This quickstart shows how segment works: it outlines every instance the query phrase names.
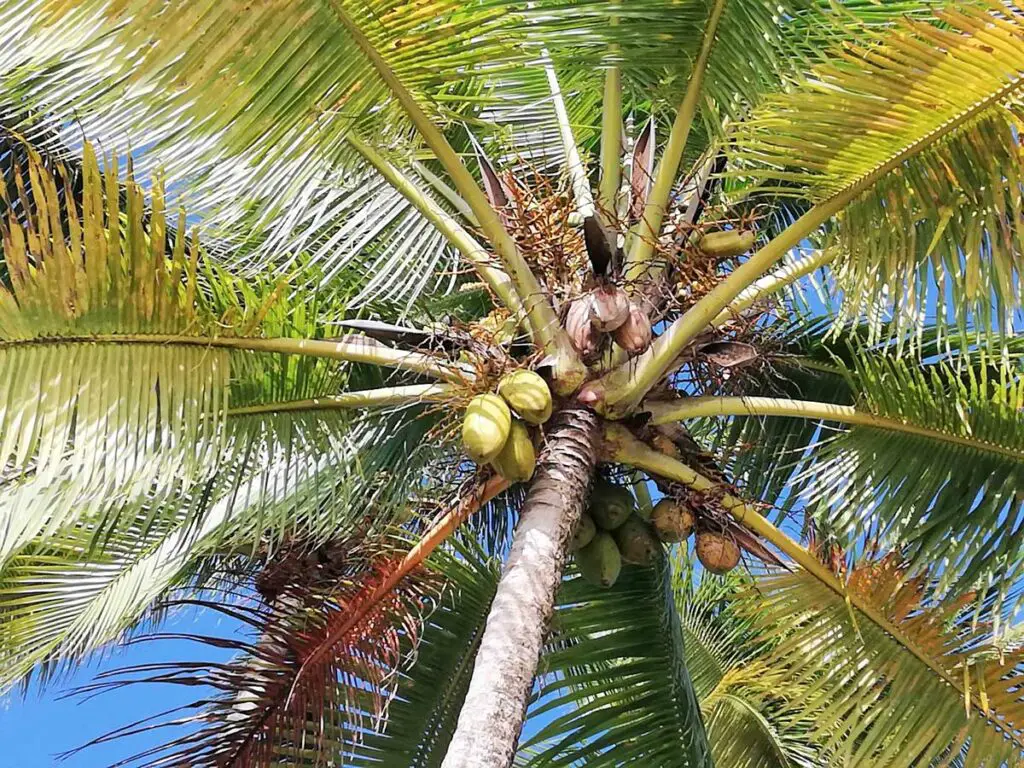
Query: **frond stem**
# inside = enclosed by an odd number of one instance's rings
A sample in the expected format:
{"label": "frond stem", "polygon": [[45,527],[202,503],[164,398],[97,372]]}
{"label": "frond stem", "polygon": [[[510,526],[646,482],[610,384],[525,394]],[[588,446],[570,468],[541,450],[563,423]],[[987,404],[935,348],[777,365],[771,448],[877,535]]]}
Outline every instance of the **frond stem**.
{"label": "frond stem", "polygon": [[398,565],[345,622],[327,636],[317,649],[303,663],[296,676],[293,691],[308,669],[319,662],[333,647],[336,643],[350,631],[406,577],[422,564],[431,553],[464,521],[509,486],[508,481],[495,473],[486,480],[477,484],[439,519],[416,545],[406,554]]}
{"label": "frond stem", "polygon": [[[605,76],[602,106],[602,130],[600,144],[601,171],[599,186],[598,208],[604,218],[615,219],[616,201],[621,182],[622,126],[622,97],[621,74],[618,65],[611,65],[605,72]],[[615,57],[619,51],[618,44],[613,44],[610,48],[610,54]],[[617,20],[613,17],[609,23],[616,24]]]}
{"label": "frond stem", "polygon": [[668,140],[655,174],[655,179],[641,218],[638,229],[628,256],[625,274],[627,281],[635,281],[643,277],[653,255],[654,246],[660,236],[662,222],[669,203],[672,191],[702,92],[704,78],[726,0],[715,0],[706,24],[701,48],[692,68],[686,91],[673,123]]}
{"label": "frond stem", "polygon": [[432,384],[391,387],[342,393],[337,395],[308,399],[267,403],[227,410],[227,415],[231,417],[270,413],[278,413],[304,411],[349,409],[406,405],[424,402],[443,400],[451,394],[453,389],[450,385]]}
{"label": "frond stem", "polygon": [[101,334],[93,336],[50,337],[35,339],[0,342],[0,349],[35,344],[119,344],[178,345],[300,355],[393,368],[432,377],[454,383],[465,382],[474,378],[475,374],[469,366],[459,363],[448,362],[436,357],[421,353],[397,349],[361,336],[352,336],[334,340],[287,338],[210,337],[161,334],[145,335],[126,334],[116,335]]}
{"label": "frond stem", "polygon": [[374,148],[350,132],[347,141],[404,197],[456,247],[473,266],[481,277],[510,311],[517,316],[523,316],[523,306],[518,294],[507,273],[495,265],[495,260],[471,234]]}
{"label": "frond stem", "polygon": [[541,52],[545,60],[544,67],[548,82],[563,150],[566,156],[567,168],[578,212],[586,218],[594,214],[595,206],[585,168],[579,153],[555,69],[546,49]]}
{"label": "frond stem", "polygon": [[651,424],[664,424],[690,418],[725,416],[765,416],[788,417],[830,421],[913,435],[979,451],[997,454],[1024,463],[1024,452],[985,441],[875,415],[847,405],[782,398],[756,397],[693,397],[674,402],[649,402],[643,408],[652,415]]}
{"label": "frond stem", "polygon": [[759,279],[745,289],[711,320],[710,327],[720,327],[766,297],[775,293],[799,279],[832,262],[838,255],[838,249],[819,249]]}
{"label": "frond stem", "polygon": [[402,83],[380,53],[338,0],[328,0],[336,16],[392,93],[450,177],[455,189],[465,200],[480,223],[481,228],[501,259],[525,309],[535,342],[555,359],[559,388],[568,391],[575,390],[587,374],[560,324],[549,299],[483,192],[445,136],[426,114],[416,99]]}

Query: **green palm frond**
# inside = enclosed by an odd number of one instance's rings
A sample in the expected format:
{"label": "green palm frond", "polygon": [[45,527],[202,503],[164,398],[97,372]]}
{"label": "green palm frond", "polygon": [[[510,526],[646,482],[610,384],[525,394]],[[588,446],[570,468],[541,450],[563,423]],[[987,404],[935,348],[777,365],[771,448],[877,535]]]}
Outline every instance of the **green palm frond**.
{"label": "green palm frond", "polygon": [[[31,542],[0,569],[0,691],[8,689],[36,670],[47,679],[114,642],[144,619],[154,618],[150,609],[172,589],[193,586],[192,578],[206,569],[205,560],[233,552],[273,551],[298,536],[311,547],[327,541],[376,540],[383,536],[396,516],[420,500],[412,489],[420,488],[424,497],[441,492],[438,466],[424,469],[438,458],[438,448],[422,440],[431,421],[398,414],[355,420],[320,414],[314,419],[291,413],[272,417],[279,422],[271,428],[260,427],[257,417],[249,417],[238,441],[239,449],[219,465],[217,475],[176,497],[144,498],[133,518],[119,508],[117,525],[90,519]],[[424,484],[425,474],[433,475],[431,485]]]}
{"label": "green palm frond", "polygon": [[741,598],[755,587],[749,577],[732,574],[722,579],[703,572],[696,574],[693,560],[681,548],[674,553],[679,576],[676,586],[676,599],[685,638],[688,664],[707,727],[714,764],[719,768],[817,766],[819,747],[811,736],[813,719],[804,712],[789,705],[806,694],[806,688],[786,679],[785,675],[765,664],[759,657],[766,650],[766,641],[744,610],[745,604]]}
{"label": "green palm frond", "polygon": [[[14,3],[7,12],[22,23],[10,25],[10,41],[24,58],[10,73],[12,93],[29,105],[46,107],[61,120],[65,110],[74,108],[88,134],[108,140],[131,124],[134,143],[154,147],[154,155],[174,176],[198,179],[201,197],[211,201],[233,185],[269,205],[268,214],[313,190],[324,165],[334,165],[344,153],[343,134],[362,120],[391,125],[398,136],[409,126],[388,102],[389,93],[325,2],[307,0],[300,6],[285,1],[259,4],[200,2],[171,8],[153,1],[118,8],[101,3],[53,3],[40,10],[27,3]],[[514,60],[516,55],[491,32],[512,28],[516,21],[489,4],[436,3],[417,13],[405,13],[406,5],[389,1],[343,4],[409,89],[438,115],[461,112],[480,92],[472,76],[480,66]],[[43,50],[33,42],[71,28],[82,30],[61,46]],[[61,65],[74,62],[73,73]],[[444,73],[461,73],[457,80]]]}
{"label": "green palm frond", "polygon": [[811,77],[788,93],[775,96],[734,131],[733,155],[750,175],[786,194],[804,195],[824,208],[835,205],[841,212],[835,234],[844,254],[836,269],[852,316],[878,302],[895,308],[901,328],[922,325],[931,285],[937,285],[938,321],[1004,327],[1020,304],[1021,246],[1013,223],[1023,212],[1015,174],[1020,152],[1017,131],[1021,115],[1019,73],[1024,66],[1024,40],[1019,11],[1013,4],[977,7],[962,4],[935,13],[934,21],[908,19],[894,29],[868,33],[864,42],[835,51],[833,60],[815,68]]}
{"label": "green palm frond", "polygon": [[908,579],[895,557],[859,565],[851,574],[846,587],[875,606],[910,639],[909,649],[852,609],[847,602],[805,572],[768,576],[759,580],[748,610],[765,638],[773,644],[762,660],[783,672],[787,680],[806,687],[807,697],[792,704],[815,714],[816,737],[828,748],[830,765],[890,767],[945,764],[964,751],[966,764],[982,766],[1016,765],[1023,757],[1016,719],[1019,710],[1020,654],[995,655],[985,651],[993,629],[987,619],[974,624],[969,599],[937,606],[923,601],[923,579]]}
{"label": "green palm frond", "polygon": [[604,590],[589,585],[577,576],[564,581],[553,621],[553,630],[540,666],[545,673],[528,715],[542,722],[523,744],[516,763],[526,766],[609,766],[630,764],[710,766],[711,758],[693,682],[687,668],[683,634],[676,606],[672,570],[666,559],[654,568],[625,567],[614,589]]}
{"label": "green palm frond", "polygon": [[851,544],[863,536],[906,547],[915,568],[942,561],[946,567],[935,584],[940,591],[952,587],[961,592],[978,584],[995,584],[1005,595],[1019,576],[1021,551],[1016,528],[1022,511],[1019,489],[1024,487],[1024,427],[1020,359],[987,359],[988,366],[958,368],[954,361],[924,370],[901,358],[874,355],[856,360],[850,378],[857,397],[857,408],[877,418],[875,422],[852,427],[824,440],[808,458],[797,481],[804,498],[827,529],[842,533]]}

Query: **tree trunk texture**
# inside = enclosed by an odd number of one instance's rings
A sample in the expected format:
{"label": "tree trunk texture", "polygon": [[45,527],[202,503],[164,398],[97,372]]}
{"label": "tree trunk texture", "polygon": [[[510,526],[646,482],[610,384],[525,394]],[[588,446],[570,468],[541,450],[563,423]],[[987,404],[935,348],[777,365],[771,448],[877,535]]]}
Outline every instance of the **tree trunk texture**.
{"label": "tree trunk texture", "polygon": [[512,764],[539,658],[563,572],[568,542],[580,517],[595,465],[599,418],[591,411],[572,407],[558,412],[548,425],[546,445],[539,458],[536,473],[521,511],[509,556],[487,620],[465,701],[442,768],[507,768]]}

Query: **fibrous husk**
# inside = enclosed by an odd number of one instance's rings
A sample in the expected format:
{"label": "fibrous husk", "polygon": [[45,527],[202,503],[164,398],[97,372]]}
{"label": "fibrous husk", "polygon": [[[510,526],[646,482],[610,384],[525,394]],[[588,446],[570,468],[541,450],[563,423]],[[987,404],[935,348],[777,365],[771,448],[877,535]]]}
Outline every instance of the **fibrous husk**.
{"label": "fibrous husk", "polygon": [[614,531],[613,535],[623,560],[630,563],[645,566],[649,566],[655,563],[662,551],[661,544],[652,531],[649,525],[642,519],[635,514],[629,517],[624,524]]}
{"label": "fibrous husk", "polygon": [[650,437],[649,441],[651,446],[656,450],[661,453],[672,458],[679,459],[682,457],[682,453],[677,445],[667,436],[660,432],[655,431]]}
{"label": "fibrous husk", "polygon": [[603,332],[613,332],[626,322],[630,313],[630,301],[624,290],[611,283],[607,283],[595,288],[591,293],[591,318],[594,328]]}
{"label": "fibrous husk", "polygon": [[704,234],[699,243],[700,250],[708,255],[723,258],[727,258],[742,255],[752,248],[756,239],[755,233],[748,230],[727,230]]}
{"label": "fibrous husk", "polygon": [[596,526],[592,518],[585,512],[583,512],[573,534],[569,545],[570,551],[575,552],[591,542],[597,532]]}
{"label": "fibrous husk", "polygon": [[552,398],[550,390],[543,378],[533,371],[522,369],[506,374],[498,384],[497,392],[523,420],[533,424],[542,424],[550,418],[552,411]]}
{"label": "fibrous husk", "polygon": [[599,339],[591,323],[593,299],[591,295],[586,295],[576,300],[570,304],[565,321],[565,328],[573,346],[579,355],[585,360],[592,357],[598,351]]}
{"label": "fibrous husk", "polygon": [[615,584],[620,572],[622,563],[621,555],[615,541],[611,535],[602,531],[598,531],[590,543],[579,550],[575,555],[578,567],[583,578],[593,585],[608,588]]}
{"label": "fibrous husk", "polygon": [[498,455],[491,463],[495,470],[503,477],[511,483],[525,482],[531,478],[534,472],[536,464],[536,455],[532,440],[527,428],[524,423],[518,420],[513,420],[509,434],[504,446]]}
{"label": "fibrous husk", "polygon": [[635,510],[635,501],[633,495],[624,487],[610,482],[602,478],[597,478],[591,491],[588,512],[598,527],[604,530],[613,530],[623,524]]}
{"label": "fibrous husk", "polygon": [[654,507],[651,517],[651,522],[658,538],[663,542],[674,543],[685,540],[693,530],[695,522],[695,517],[691,510],[674,499],[668,498],[662,498]]}
{"label": "fibrous husk", "polygon": [[730,571],[738,565],[740,557],[740,549],[737,543],[728,535],[712,531],[706,531],[697,534],[696,549],[698,558],[704,567],[710,572],[721,575]]}
{"label": "fibrous husk", "polygon": [[480,465],[496,458],[503,448],[511,430],[511,413],[503,398],[489,393],[475,396],[470,402],[466,410],[462,427],[462,441],[467,454]]}
{"label": "fibrous husk", "polygon": [[635,303],[630,302],[628,315],[626,321],[614,331],[614,338],[616,343],[631,356],[643,353],[650,346],[652,338],[652,327],[646,313]]}

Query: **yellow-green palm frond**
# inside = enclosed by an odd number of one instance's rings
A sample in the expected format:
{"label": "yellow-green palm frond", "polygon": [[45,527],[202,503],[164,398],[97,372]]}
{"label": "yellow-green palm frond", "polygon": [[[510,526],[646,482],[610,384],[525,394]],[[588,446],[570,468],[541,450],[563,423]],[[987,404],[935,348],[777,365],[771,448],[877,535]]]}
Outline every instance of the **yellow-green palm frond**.
{"label": "yellow-green palm frond", "polygon": [[[246,460],[273,466],[285,456],[294,480],[316,475],[318,464],[290,464],[293,453],[337,460],[354,420],[337,412],[321,415],[306,408],[278,414],[272,403],[336,395],[345,385],[385,382],[380,374],[335,360],[252,350],[249,342],[264,333],[281,339],[323,336],[344,305],[313,295],[295,302],[283,282],[238,279],[204,259],[196,238],[184,233],[184,212],[173,229],[166,224],[161,181],[154,183],[150,206],[131,172],[122,186],[113,168],[104,176],[88,144],[79,176],[61,162],[50,168],[42,156],[31,152],[26,168],[15,168],[5,189],[2,229],[6,279],[0,285],[0,501],[5,523],[0,539],[0,561],[33,540],[87,519],[100,530],[145,508],[153,515],[177,515],[176,500],[224,470],[233,478],[246,473]],[[421,408],[405,412],[413,420]],[[250,406],[238,416],[230,411]]]}
{"label": "yellow-green palm frond", "polygon": [[998,654],[985,652],[991,640],[991,616],[984,612],[979,621],[969,598],[938,604],[924,602],[923,578],[910,578],[893,555],[859,565],[849,574],[847,589],[873,607],[903,634],[899,642],[806,572],[772,575],[759,579],[746,607],[765,640],[774,643],[761,660],[784,672],[789,681],[806,686],[804,697],[789,704],[815,715],[816,737],[827,748],[831,766],[886,766],[947,765],[955,761],[978,766],[1017,765],[1024,755],[1020,732],[1022,659],[1019,653]]}
{"label": "yellow-green palm frond", "polygon": [[1004,327],[1021,304],[1021,244],[1016,223],[1024,214],[1019,177],[1020,151],[1018,132],[1022,111],[1020,71],[1024,70],[1024,31],[1020,9],[1011,4],[979,7],[970,4],[936,11],[932,21],[908,19],[894,29],[866,34],[866,41],[834,51],[832,60],[814,69],[811,77],[783,94],[772,97],[753,116],[735,129],[733,151],[745,170],[764,184],[806,197],[823,208],[840,211],[835,234],[844,243],[837,270],[850,312],[894,303],[902,328],[920,325],[930,292],[937,292],[939,322]]}

